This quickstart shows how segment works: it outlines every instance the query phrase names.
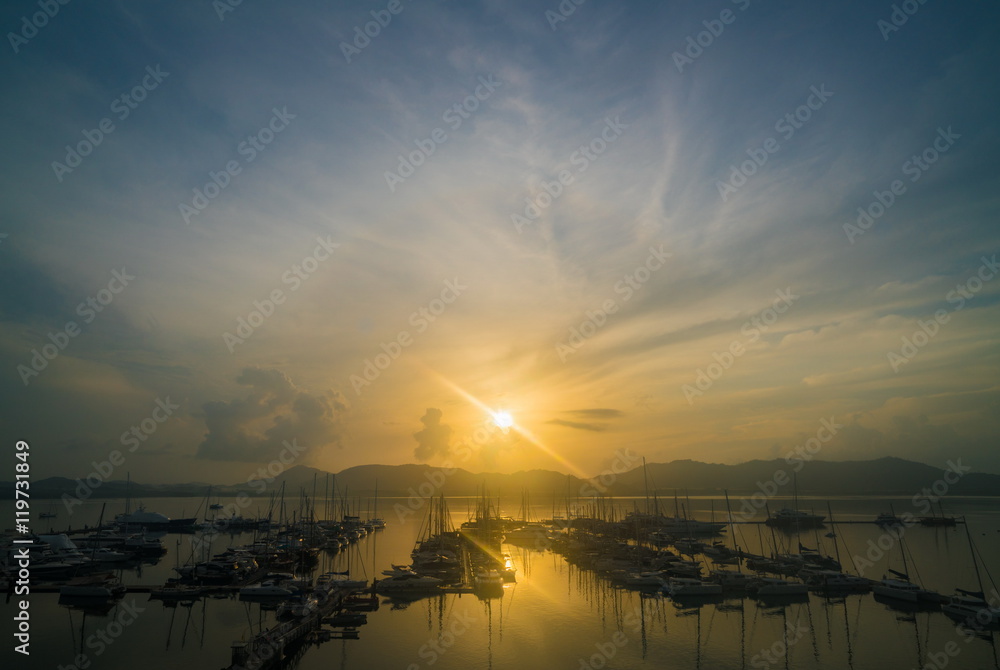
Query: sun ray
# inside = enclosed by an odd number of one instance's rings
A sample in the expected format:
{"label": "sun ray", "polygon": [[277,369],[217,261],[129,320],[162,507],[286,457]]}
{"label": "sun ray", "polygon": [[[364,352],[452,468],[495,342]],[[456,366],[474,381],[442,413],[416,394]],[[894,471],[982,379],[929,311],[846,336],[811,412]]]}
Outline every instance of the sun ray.
{"label": "sun ray", "polygon": [[[542,442],[540,438],[523,426],[514,423],[511,416],[511,427],[539,450],[569,470],[573,474],[582,479],[590,479],[587,474],[564,456]],[[436,371],[428,368],[429,372],[441,383],[458,394],[466,400],[483,411],[487,415],[495,419],[495,410],[487,405],[452,381]]]}

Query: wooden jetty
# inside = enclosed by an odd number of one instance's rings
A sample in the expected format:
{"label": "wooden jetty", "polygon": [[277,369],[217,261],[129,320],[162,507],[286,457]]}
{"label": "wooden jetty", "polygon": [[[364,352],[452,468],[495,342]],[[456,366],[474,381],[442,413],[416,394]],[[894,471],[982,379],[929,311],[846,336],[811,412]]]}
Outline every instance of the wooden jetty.
{"label": "wooden jetty", "polygon": [[[324,619],[341,607],[347,593],[334,587],[324,593],[317,608],[306,616],[297,620],[280,623],[259,633],[248,641],[238,641],[233,643],[231,649],[231,664],[227,670],[262,670],[280,664],[287,654],[291,654],[303,644],[311,634],[319,629]],[[345,631],[343,637],[347,639],[357,639],[356,632]]]}

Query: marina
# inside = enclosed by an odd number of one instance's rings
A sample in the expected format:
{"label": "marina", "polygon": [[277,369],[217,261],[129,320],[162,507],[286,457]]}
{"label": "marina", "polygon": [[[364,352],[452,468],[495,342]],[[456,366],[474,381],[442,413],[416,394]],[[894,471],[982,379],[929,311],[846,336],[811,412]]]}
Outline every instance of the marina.
{"label": "marina", "polygon": [[[421,663],[470,616],[476,621],[436,657],[440,668],[484,661],[506,667],[520,652],[500,642],[505,632],[543,629],[553,636],[567,624],[591,631],[591,652],[584,656],[586,640],[560,643],[557,657],[572,653],[565,645],[580,645],[577,656],[590,664],[600,642],[619,632],[629,643],[616,648],[616,667],[655,667],[665,653],[681,667],[753,667],[754,657],[777,642],[788,644],[787,630],[765,623],[776,616],[788,623],[809,619],[803,645],[787,649],[789,667],[823,667],[849,650],[852,668],[879,667],[885,652],[866,631],[877,630],[904,640],[911,666],[929,648],[953,638],[961,643],[969,667],[996,667],[996,621],[978,625],[975,617],[996,591],[992,581],[1000,549],[1000,506],[990,500],[951,501],[949,508],[961,523],[946,527],[915,524],[894,535],[875,523],[879,502],[833,500],[823,527],[794,530],[770,527],[762,519],[727,519],[725,497],[685,500],[681,514],[665,514],[659,530],[645,499],[593,501],[552,514],[553,505],[536,505],[526,514],[518,504],[484,497],[428,500],[420,520],[365,530],[365,519],[343,510],[344,500],[326,500],[292,520],[258,524],[257,531],[159,533],[164,554],[133,557],[126,567],[94,566],[95,579],[121,584],[114,595],[67,598],[61,591],[74,577],[39,578],[32,586],[33,607],[53,621],[69,617],[75,631],[68,640],[48,624],[37,631],[53,660],[87,652],[86,641],[129,607],[144,609],[99,666],[116,667],[112,654],[153,635],[166,644],[161,668],[180,661],[207,668],[337,667]],[[661,528],[672,528],[692,510],[691,521],[724,524],[717,532],[669,537]],[[197,631],[212,663],[183,659],[196,652],[189,640],[178,643],[173,627],[184,620],[183,640]],[[407,641],[387,647],[379,641],[390,630]],[[870,549],[899,534],[901,540],[876,556]],[[227,582],[210,564],[232,561]],[[95,537],[92,527],[74,531],[70,538]],[[311,521],[314,511],[337,521]],[[828,503],[800,503],[819,512]],[[721,653],[728,665],[710,665]],[[161,499],[155,509],[179,503]],[[64,546],[60,562],[73,559]],[[102,524],[101,536],[115,529]]]}

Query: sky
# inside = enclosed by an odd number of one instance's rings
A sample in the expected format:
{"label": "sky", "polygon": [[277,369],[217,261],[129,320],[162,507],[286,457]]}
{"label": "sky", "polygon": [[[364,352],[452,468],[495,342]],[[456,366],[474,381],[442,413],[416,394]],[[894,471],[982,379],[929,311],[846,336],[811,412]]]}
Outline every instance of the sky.
{"label": "sky", "polygon": [[624,452],[655,463],[683,459],[728,463],[786,457],[799,445],[825,461],[897,456],[942,467],[955,458],[976,471],[1000,473],[998,220],[1000,192],[997,6],[992,2],[610,2],[232,2],[53,4],[17,0],[0,8],[4,154],[0,230],[0,437],[31,444],[33,477],[88,475],[148,482],[241,482],[274,458],[334,471],[362,464],[419,462],[501,473],[540,468],[590,475],[612,467]]}

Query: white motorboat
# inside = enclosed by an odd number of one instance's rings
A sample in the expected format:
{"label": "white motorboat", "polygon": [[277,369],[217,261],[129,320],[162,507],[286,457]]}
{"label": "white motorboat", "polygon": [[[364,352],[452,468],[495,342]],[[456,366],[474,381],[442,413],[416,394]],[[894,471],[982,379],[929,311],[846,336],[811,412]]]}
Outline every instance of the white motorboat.
{"label": "white motorboat", "polygon": [[90,558],[83,554],[66,534],[56,534],[52,535],[37,535],[39,541],[49,546],[41,552],[45,559],[60,562],[78,565],[90,562]]}
{"label": "white motorboat", "polygon": [[417,574],[411,566],[391,564],[391,569],[382,571],[382,574],[390,577],[394,577],[404,575],[410,575]]}
{"label": "white motorboat", "polygon": [[131,556],[125,553],[114,551],[104,547],[100,547],[89,552],[91,561],[99,563],[117,563],[130,560]]}
{"label": "white motorboat", "polygon": [[480,590],[502,590],[504,582],[502,574],[496,570],[477,570],[473,578],[474,588]]}

